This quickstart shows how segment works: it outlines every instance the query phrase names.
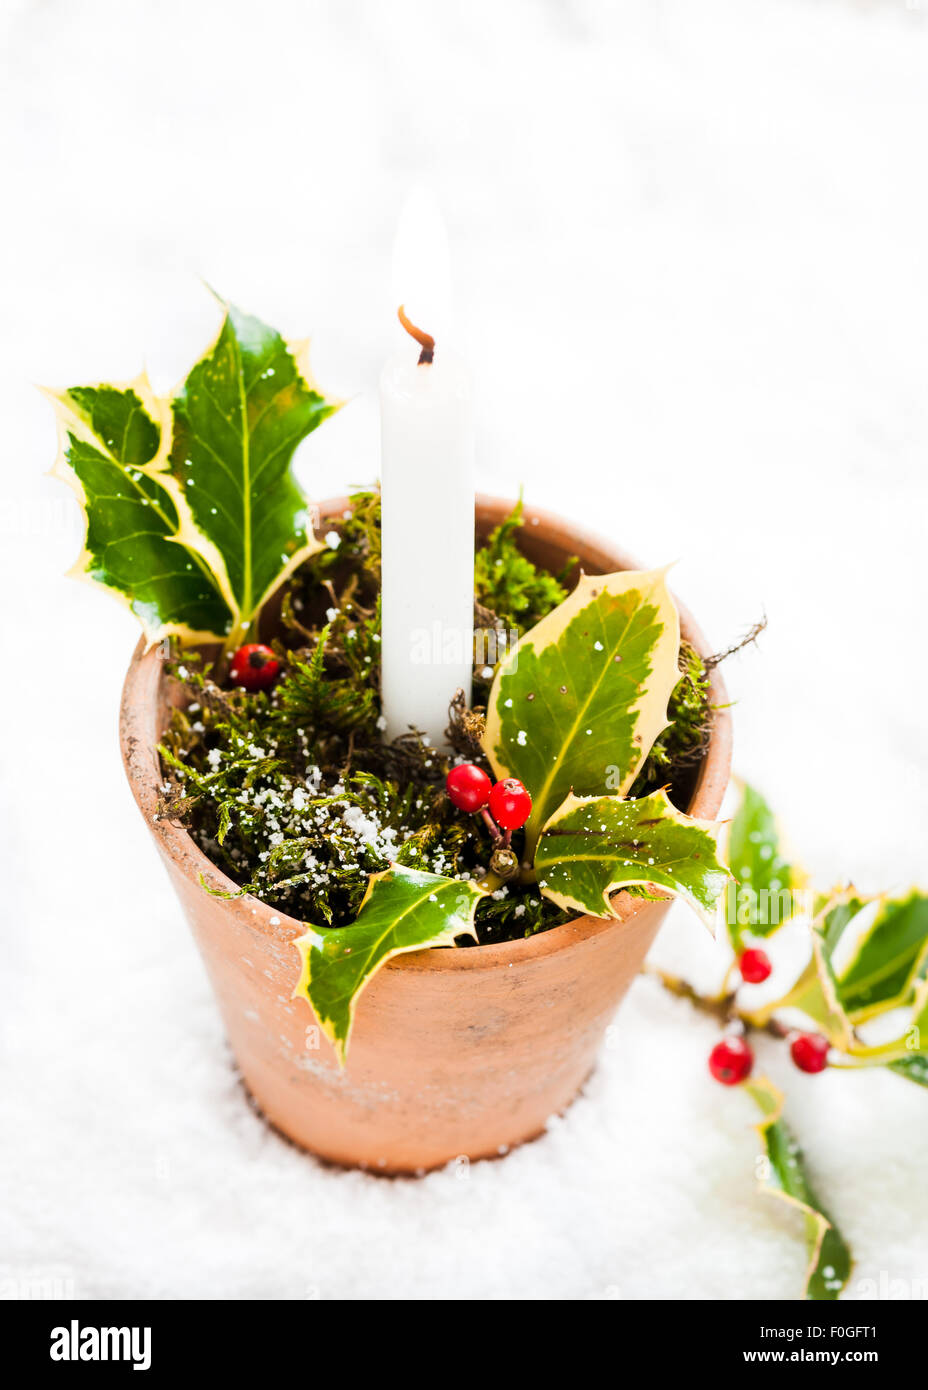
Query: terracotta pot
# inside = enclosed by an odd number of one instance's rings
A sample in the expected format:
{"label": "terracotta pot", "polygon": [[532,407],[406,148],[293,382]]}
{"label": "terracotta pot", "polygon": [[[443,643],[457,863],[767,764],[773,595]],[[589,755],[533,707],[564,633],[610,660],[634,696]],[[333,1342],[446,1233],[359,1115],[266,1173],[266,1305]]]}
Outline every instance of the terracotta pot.
{"label": "terracotta pot", "polygon": [[[619,897],[619,923],[584,916],[533,938],[473,948],[424,951],[392,960],[375,977],[359,1002],[347,1068],[341,1072],[305,1001],[290,998],[299,972],[293,940],[303,932],[301,924],[253,898],[226,900],[208,896],[198,879],[226,892],[235,886],[201,852],[183,828],[154,818],[160,779],[156,747],[170,709],[158,649],[143,654],[140,643],[126,677],[121,714],[121,742],[129,783],[170,875],[203,956],[243,1079],[265,1116],[296,1143],[331,1161],[393,1173],[424,1171],[460,1156],[490,1157],[541,1133],[548,1117],[567,1108],[593,1066],[605,1029],[646,955],[670,904]],[[549,515],[533,512],[523,533],[526,551],[555,570],[574,554],[590,573],[636,567],[623,553]],[[730,721],[724,709],[717,715],[707,755],[695,774],[689,811],[710,819],[720,807],[730,768]],[[485,535],[510,509],[511,503],[482,497],[477,506],[478,533]],[[682,632],[705,653],[703,637],[681,607]],[[345,500],[322,504],[323,515],[342,511]],[[723,705],[726,694],[716,673],[713,699]]]}

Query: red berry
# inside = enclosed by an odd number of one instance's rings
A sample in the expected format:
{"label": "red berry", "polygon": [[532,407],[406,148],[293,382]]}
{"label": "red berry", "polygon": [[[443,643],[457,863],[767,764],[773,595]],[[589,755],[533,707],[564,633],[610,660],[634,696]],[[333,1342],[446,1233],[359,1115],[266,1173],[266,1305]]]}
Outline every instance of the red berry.
{"label": "red berry", "polygon": [[508,778],[495,784],[489,795],[489,809],[498,826],[504,830],[514,830],[522,827],[528,819],[532,809],[532,799],[520,780],[512,778]]}
{"label": "red berry", "polygon": [[767,953],[761,949],[749,948],[744,951],[739,960],[739,969],[744,981],[750,983],[760,983],[764,981],[771,975],[772,965]]}
{"label": "red berry", "polygon": [[812,1033],[800,1034],[791,1041],[790,1050],[793,1061],[799,1069],[807,1073],[818,1073],[825,1069],[830,1045],[825,1037]]}
{"label": "red berry", "polygon": [[264,644],[252,643],[241,646],[235,653],[230,664],[229,672],[232,683],[252,692],[269,689],[280,671],[281,663],[270,648]]}
{"label": "red berry", "polygon": [[446,791],[453,804],[459,809],[466,812],[476,812],[486,805],[490,794],[491,782],[487,774],[475,764],[465,763],[451,768],[446,779]]}
{"label": "red berry", "polygon": [[731,1036],[723,1039],[712,1050],[709,1057],[709,1068],[712,1075],[716,1080],[725,1085],[735,1085],[741,1083],[750,1075],[753,1064],[753,1054],[747,1043],[740,1036]]}

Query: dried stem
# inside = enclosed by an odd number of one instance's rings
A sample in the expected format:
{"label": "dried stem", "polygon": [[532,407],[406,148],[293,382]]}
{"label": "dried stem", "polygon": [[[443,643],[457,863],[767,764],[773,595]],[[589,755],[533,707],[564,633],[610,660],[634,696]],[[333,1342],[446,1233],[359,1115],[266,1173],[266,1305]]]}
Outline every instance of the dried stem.
{"label": "dried stem", "polygon": [[712,655],[704,659],[705,670],[710,671],[729,657],[737,653],[749,645],[755,643],[757,639],[766,628],[768,620],[765,615],[762,619],[752,625],[748,632],[735,644],[723,652]]}
{"label": "dried stem", "polygon": [[668,991],[677,997],[685,999],[695,1008],[716,1018],[722,1026],[734,1022],[742,1024],[746,1031],[763,1032],[780,1039],[787,1037],[793,1031],[772,1017],[761,1023],[754,1021],[751,1016],[738,1010],[735,992],[726,992],[716,997],[704,996],[686,981],[649,966],[643,973],[657,979]]}

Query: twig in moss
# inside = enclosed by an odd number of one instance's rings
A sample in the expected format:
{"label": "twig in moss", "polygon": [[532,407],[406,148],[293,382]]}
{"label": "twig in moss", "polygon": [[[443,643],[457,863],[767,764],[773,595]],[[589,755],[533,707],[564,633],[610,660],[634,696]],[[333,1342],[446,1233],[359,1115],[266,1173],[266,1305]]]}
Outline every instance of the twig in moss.
{"label": "twig in moss", "polygon": [[735,644],[724,651],[710,656],[705,659],[704,664],[707,671],[711,671],[722,662],[739,652],[749,645],[756,643],[758,638],[769,624],[765,614],[760,621],[755,622],[745,635]]}

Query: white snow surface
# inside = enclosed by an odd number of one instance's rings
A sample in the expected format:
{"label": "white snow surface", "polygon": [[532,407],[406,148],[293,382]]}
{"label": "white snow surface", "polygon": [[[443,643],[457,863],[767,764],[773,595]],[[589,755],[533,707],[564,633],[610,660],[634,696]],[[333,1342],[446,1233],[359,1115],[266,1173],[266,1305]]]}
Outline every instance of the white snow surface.
{"label": "white snow surface", "polygon": [[[3,245],[2,357],[4,641],[0,827],[3,862],[0,1288],[125,1297],[539,1299],[796,1297],[805,1261],[798,1217],[755,1191],[756,1141],[748,1097],[715,1086],[704,1067],[715,1027],[645,978],[634,984],[587,1091],[544,1138],[500,1160],[401,1181],[327,1169],[273,1135],[245,1102],[196,952],[123,779],[115,736],[119,686],[137,631],[119,605],[63,578],[81,534],[71,497],[43,474],[55,454],[52,415],[31,384],[131,378],[143,364],[166,390],[207,344],[218,315],[198,276],[296,337],[312,331],[318,379],[352,403],[300,449],[299,473],[317,497],[377,475],[376,374],[394,342],[390,248],[398,209],[413,183],[429,184],[446,210],[457,278],[458,343],[478,377],[480,483],[605,530],[649,565],[679,558],[673,582],[719,647],[766,611],[770,631],[725,670],[736,708],[736,766],[767,791],[820,883],[853,874],[862,890],[903,885],[926,874],[926,291],[924,146],[928,21],[923,0],[741,0],[508,3],[224,3],[8,0],[2,14]],[[889,1074],[800,1076],[771,1042],[759,1064],[788,1089],[788,1114],[858,1260],[852,1281],[928,1279],[925,1092]],[[657,947],[663,965],[709,979],[720,961],[702,927],[677,907]]]}

